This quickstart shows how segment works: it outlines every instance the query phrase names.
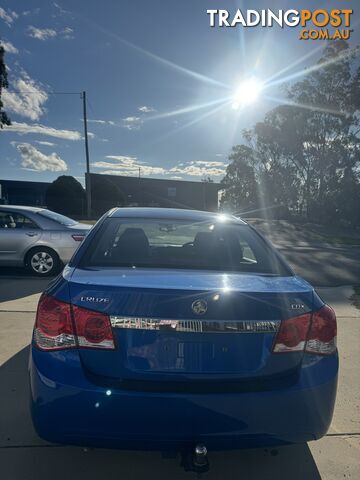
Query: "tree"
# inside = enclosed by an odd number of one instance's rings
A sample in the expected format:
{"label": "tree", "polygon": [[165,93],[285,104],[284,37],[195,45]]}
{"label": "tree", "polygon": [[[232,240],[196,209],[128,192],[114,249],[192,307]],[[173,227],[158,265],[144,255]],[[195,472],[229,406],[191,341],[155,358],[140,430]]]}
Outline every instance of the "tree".
{"label": "tree", "polygon": [[232,152],[229,157],[230,163],[226,169],[226,174],[221,182],[224,188],[224,193],[221,200],[221,207],[226,210],[230,210],[234,212],[243,212],[257,208],[259,198],[258,191],[258,184],[255,177],[255,172],[252,165],[254,161],[254,152],[251,148],[244,145],[233,146]]}
{"label": "tree", "polygon": [[123,193],[117,185],[108,178],[101,175],[96,175],[98,176],[92,177],[91,184],[92,210],[95,215],[100,215],[110,209],[114,207],[125,206],[125,201]]}
{"label": "tree", "polygon": [[7,114],[3,109],[2,94],[2,90],[9,87],[8,86],[7,71],[6,66],[4,60],[5,51],[4,47],[0,44],[0,127],[1,129],[5,125],[9,126],[11,123],[10,119]]}
{"label": "tree", "polygon": [[46,203],[48,208],[62,214],[80,216],[84,214],[85,198],[85,192],[80,182],[77,181],[74,177],[70,176],[62,175],[55,180],[48,188],[46,194]]}
{"label": "tree", "polygon": [[[359,68],[354,76],[352,72],[356,51],[351,51],[346,41],[336,41],[328,44],[322,57],[318,63],[319,68],[315,69],[301,81],[294,84],[288,90],[288,97],[296,106],[290,106],[286,116],[281,126],[288,122],[290,117],[295,115],[296,121],[295,127],[301,144],[297,152],[297,167],[299,172],[303,177],[304,195],[307,217],[321,220],[324,215],[329,220],[335,213],[333,208],[329,209],[329,199],[333,194],[333,188],[340,188],[342,179],[347,169],[356,170],[359,160],[360,146],[358,135],[359,130],[358,105],[354,100],[360,96],[359,83]],[[287,148],[293,159],[295,153],[293,148]],[[337,213],[341,215],[341,208]]]}
{"label": "tree", "polygon": [[[259,191],[259,200],[264,206],[283,205],[286,210],[303,215],[310,220],[322,222],[341,221],[354,222],[356,217],[352,212],[357,209],[360,202],[359,190],[360,122],[359,112],[360,104],[360,67],[356,68],[355,60],[357,51],[351,50],[345,41],[336,41],[328,43],[318,64],[311,68],[301,81],[296,82],[287,88],[285,102],[266,114],[264,120],[243,133],[245,145],[251,149],[252,153],[250,157]],[[346,199],[346,191],[352,192],[352,196]]]}

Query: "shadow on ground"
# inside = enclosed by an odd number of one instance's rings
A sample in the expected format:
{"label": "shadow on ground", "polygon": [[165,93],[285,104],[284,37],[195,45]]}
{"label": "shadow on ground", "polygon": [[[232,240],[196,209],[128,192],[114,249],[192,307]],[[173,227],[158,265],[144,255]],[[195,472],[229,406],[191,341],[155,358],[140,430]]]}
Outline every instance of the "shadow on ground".
{"label": "shadow on ground", "polygon": [[290,264],[296,273],[304,278],[316,287],[324,286],[332,287],[344,285],[360,285],[360,248],[336,249],[330,248],[312,249],[297,247],[298,248],[288,247],[282,247],[278,249]]}
{"label": "shadow on ground", "polygon": [[24,269],[20,268],[0,267],[0,308],[1,310],[1,303],[18,299],[42,292],[54,277],[39,278],[31,275]]}
{"label": "shadow on ground", "polygon": [[[0,459],[2,480],[25,479],[48,480],[50,471],[52,480],[63,480],[65,472],[71,472],[71,478],[91,480],[96,479],[147,479],[152,478],[177,480],[197,477],[192,473],[185,473],[179,466],[179,459],[163,459],[158,452],[140,452],[94,449],[86,452],[78,447],[65,447],[49,444],[38,438],[32,426],[28,405],[29,392],[27,370],[29,347],[26,347],[0,367]],[[210,457],[211,467],[209,472],[202,477],[205,479],[267,479],[288,480],[289,476],[294,480],[317,480],[321,478],[308,446],[304,444],[268,449],[255,449],[221,452],[211,452]]]}

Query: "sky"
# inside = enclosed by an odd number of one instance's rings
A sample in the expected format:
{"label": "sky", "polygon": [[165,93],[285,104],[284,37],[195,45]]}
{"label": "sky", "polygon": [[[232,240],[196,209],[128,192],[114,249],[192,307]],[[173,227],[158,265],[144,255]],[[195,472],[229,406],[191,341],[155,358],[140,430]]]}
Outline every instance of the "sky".
{"label": "sky", "polygon": [[[60,0],[55,2],[35,0],[0,0],[0,39],[6,50],[5,61],[8,68],[9,89],[3,92],[3,100],[13,125],[0,131],[0,178],[51,182],[61,174],[72,175],[84,184],[85,158],[81,92],[86,90],[91,172],[136,176],[148,177],[199,180],[209,176],[216,182],[224,176],[231,147],[242,142],[242,131],[263,119],[265,114],[284,100],[284,90],[287,82],[302,78],[307,68],[317,62],[326,41],[303,41],[298,38],[300,27],[282,28],[276,25],[271,28],[210,28],[206,9],[226,9],[230,11],[269,8],[269,1],[211,0]],[[234,110],[233,96],[240,84],[254,78],[266,86],[256,102]],[[359,44],[359,33],[356,1],[318,2],[316,8],[353,8],[351,45]],[[271,0],[271,10],[313,8],[313,2],[295,0]]]}

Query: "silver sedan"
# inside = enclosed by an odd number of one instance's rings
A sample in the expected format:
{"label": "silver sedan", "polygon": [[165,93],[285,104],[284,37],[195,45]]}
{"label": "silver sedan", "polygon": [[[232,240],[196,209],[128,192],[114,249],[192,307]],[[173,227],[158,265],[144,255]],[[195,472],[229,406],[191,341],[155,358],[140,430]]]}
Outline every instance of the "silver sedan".
{"label": "silver sedan", "polygon": [[91,226],[77,222],[67,217],[46,209],[33,207],[20,206],[0,205],[0,266],[24,266],[35,275],[42,276],[48,276],[57,273],[63,265],[68,262]]}

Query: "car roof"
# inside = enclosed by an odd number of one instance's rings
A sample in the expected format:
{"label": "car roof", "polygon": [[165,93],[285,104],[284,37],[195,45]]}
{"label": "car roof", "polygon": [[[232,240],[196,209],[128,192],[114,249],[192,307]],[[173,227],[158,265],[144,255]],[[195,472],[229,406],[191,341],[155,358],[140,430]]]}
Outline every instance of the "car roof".
{"label": "car roof", "polygon": [[120,218],[122,217],[127,218],[145,218],[168,219],[200,221],[215,221],[223,218],[224,216],[230,220],[242,224],[247,224],[243,220],[236,216],[212,212],[186,209],[164,208],[140,207],[135,207],[123,208],[119,207],[109,212],[109,217]]}
{"label": "car roof", "polygon": [[35,207],[31,206],[11,205],[0,205],[0,210],[24,211],[24,210],[32,212],[38,212],[44,210],[44,208]]}

